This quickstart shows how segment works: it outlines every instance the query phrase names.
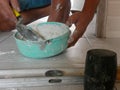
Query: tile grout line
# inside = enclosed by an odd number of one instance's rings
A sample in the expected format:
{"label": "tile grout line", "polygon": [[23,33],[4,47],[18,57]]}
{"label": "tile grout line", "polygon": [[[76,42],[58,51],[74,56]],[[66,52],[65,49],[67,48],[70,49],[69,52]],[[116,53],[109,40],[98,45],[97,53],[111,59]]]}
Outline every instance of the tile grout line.
{"label": "tile grout line", "polygon": [[87,36],[85,35],[84,34],[86,41],[87,39],[87,41],[89,45],[91,49],[92,47],[92,45],[89,40]]}

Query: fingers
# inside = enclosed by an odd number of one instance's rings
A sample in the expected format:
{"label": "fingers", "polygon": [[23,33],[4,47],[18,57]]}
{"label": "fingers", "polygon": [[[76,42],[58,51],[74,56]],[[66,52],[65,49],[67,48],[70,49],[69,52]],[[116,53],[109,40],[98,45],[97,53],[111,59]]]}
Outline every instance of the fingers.
{"label": "fingers", "polygon": [[68,41],[68,47],[70,47],[74,46],[79,39],[80,38],[79,31],[76,29],[71,36]]}
{"label": "fingers", "polygon": [[69,40],[68,41],[68,47],[74,46],[79,39],[81,38],[84,33],[86,29],[86,26],[85,26],[79,22],[77,22],[76,25],[76,27]]}
{"label": "fingers", "polygon": [[71,27],[73,23],[74,25],[77,21],[77,19],[75,15],[71,15],[73,16],[70,16],[66,22],[66,26],[67,24],[70,28]]}
{"label": "fingers", "polygon": [[[76,32],[77,34],[76,30],[77,31],[76,29],[71,36],[68,41],[68,48],[74,46],[77,41]],[[70,16],[67,21],[66,24],[67,25],[70,27],[73,25],[71,24],[76,24],[77,20],[75,16]]]}
{"label": "fingers", "polygon": [[8,31],[13,29],[14,27],[15,29],[15,22],[17,21],[16,18],[13,13],[11,9],[11,8],[10,4],[8,0],[0,0],[0,18],[1,16],[0,21],[0,31]]}
{"label": "fingers", "polygon": [[70,20],[69,18],[66,22],[66,26],[67,24],[70,28],[72,25],[71,18]]}
{"label": "fingers", "polygon": [[2,26],[0,23],[0,31],[5,32],[6,31],[10,31],[14,29],[15,27],[15,23],[13,22],[8,21],[6,25],[6,23],[2,23]]}
{"label": "fingers", "polygon": [[74,44],[74,38],[71,36],[68,41],[68,48],[74,46],[75,42]]}
{"label": "fingers", "polygon": [[12,7],[13,8],[18,11],[20,12],[20,8],[19,5],[18,0],[10,0],[10,3]]}

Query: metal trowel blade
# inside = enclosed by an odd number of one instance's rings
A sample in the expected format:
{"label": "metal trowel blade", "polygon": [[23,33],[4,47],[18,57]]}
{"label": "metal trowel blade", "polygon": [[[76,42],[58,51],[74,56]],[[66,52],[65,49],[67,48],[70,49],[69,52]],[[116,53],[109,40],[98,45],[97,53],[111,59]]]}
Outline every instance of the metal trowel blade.
{"label": "metal trowel blade", "polygon": [[24,38],[27,40],[36,41],[37,41],[39,37],[33,32],[31,31],[33,30],[31,30],[26,26],[22,24],[17,24],[16,27],[18,31],[23,37]]}

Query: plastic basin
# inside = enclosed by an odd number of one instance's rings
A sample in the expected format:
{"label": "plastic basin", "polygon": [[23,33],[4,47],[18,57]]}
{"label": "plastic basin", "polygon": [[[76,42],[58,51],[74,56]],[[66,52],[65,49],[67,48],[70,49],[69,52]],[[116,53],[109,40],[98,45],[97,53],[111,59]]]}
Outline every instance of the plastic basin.
{"label": "plastic basin", "polygon": [[[49,39],[45,39],[47,40],[43,43],[42,43],[38,41],[29,41],[23,40],[18,37],[18,32],[15,33],[14,36],[16,43],[17,46],[21,54],[27,57],[34,58],[44,58],[57,55],[58,54],[62,52],[67,49],[68,44],[67,43],[69,38],[70,32],[69,27],[68,27],[64,24],[56,22],[48,22],[44,23],[39,23],[37,26],[38,29],[41,28],[43,29],[43,32],[42,30],[43,34],[44,29],[46,30],[45,28],[47,28],[48,31],[49,29],[48,25],[49,26],[52,26],[54,30],[55,29],[57,29],[54,27],[60,28],[56,30],[61,30],[61,32],[65,32],[57,36],[56,34],[56,36]],[[45,48],[41,48],[43,44],[45,44],[44,47]]]}

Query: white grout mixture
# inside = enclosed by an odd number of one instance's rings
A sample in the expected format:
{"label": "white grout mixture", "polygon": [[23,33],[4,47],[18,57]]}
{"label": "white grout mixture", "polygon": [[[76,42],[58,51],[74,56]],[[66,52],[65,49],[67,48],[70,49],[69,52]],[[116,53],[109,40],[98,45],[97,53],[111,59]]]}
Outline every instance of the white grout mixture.
{"label": "white grout mixture", "polygon": [[46,40],[55,38],[64,34],[67,32],[68,32],[69,28],[64,25],[55,24],[57,25],[53,24],[43,24],[36,26],[35,32],[36,31],[46,39]]}

